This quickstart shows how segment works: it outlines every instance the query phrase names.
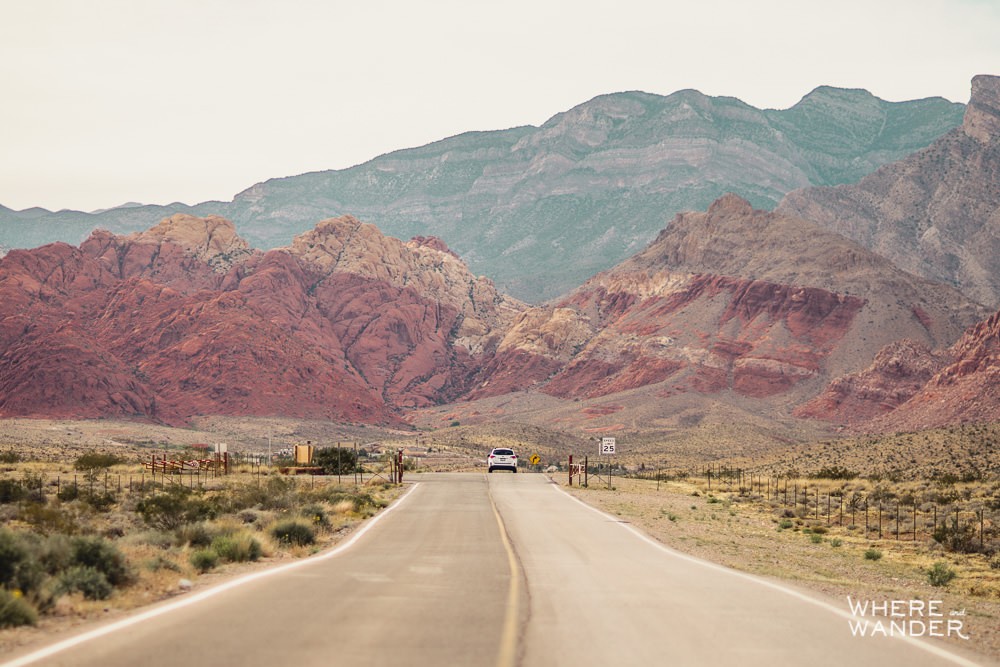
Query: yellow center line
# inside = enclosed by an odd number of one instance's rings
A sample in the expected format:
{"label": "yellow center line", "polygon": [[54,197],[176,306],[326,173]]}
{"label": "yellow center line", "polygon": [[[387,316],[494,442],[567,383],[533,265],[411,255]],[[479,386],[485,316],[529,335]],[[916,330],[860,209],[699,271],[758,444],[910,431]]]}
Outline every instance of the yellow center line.
{"label": "yellow center line", "polygon": [[510,576],[502,636],[496,664],[499,667],[512,667],[516,664],[517,652],[517,639],[519,608],[519,596],[520,568],[512,546],[509,540],[505,526],[491,494],[490,503],[499,528],[501,539],[507,554]]}

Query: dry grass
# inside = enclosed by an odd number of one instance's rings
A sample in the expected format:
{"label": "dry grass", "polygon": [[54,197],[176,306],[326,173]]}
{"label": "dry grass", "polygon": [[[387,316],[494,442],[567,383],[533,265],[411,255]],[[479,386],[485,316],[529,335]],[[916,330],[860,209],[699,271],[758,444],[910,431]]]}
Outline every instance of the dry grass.
{"label": "dry grass", "polygon": [[[0,630],[0,651],[44,639],[53,632],[95,619],[114,616],[235,574],[284,560],[306,556],[335,544],[356,525],[399,494],[400,489],[378,481],[357,487],[350,476],[338,485],[335,478],[305,478],[294,480],[275,475],[250,474],[248,466],[225,477],[200,477],[201,488],[188,476],[180,484],[197,487],[194,495],[218,507],[217,515],[172,530],[147,524],[139,514],[137,502],[151,495],[150,476],[136,463],[119,464],[110,469],[110,503],[96,504],[81,473],[73,471],[73,459],[88,449],[81,444],[81,449],[67,448],[68,457],[58,461],[7,462],[0,466],[0,479],[19,480],[40,475],[46,480],[40,490],[46,502],[34,498],[0,504],[0,513],[6,530],[21,533],[103,536],[125,557],[133,577],[129,585],[116,587],[108,600],[86,600],[79,592],[61,596],[53,608],[41,615],[37,626]],[[202,574],[191,560],[194,551],[209,548],[215,538],[227,538],[236,555],[256,552],[244,562],[228,562],[220,557],[219,565]],[[314,526],[316,539],[312,545],[296,546],[279,543],[270,532],[280,519],[296,517]],[[60,476],[64,490],[75,473],[80,481],[80,497],[73,500],[57,500],[54,479]],[[118,444],[109,446],[115,453],[133,459],[143,453],[143,444]],[[0,452],[17,451],[21,456],[39,456],[37,443],[22,443],[17,447],[0,445]],[[104,496],[103,471],[95,484],[94,497]],[[135,479],[134,491],[125,481],[119,490],[117,480]],[[167,485],[177,489],[178,478],[169,480]],[[140,492],[138,482],[141,477],[147,486]],[[248,548],[255,542],[259,549]]]}
{"label": "dry grass", "polygon": [[764,456],[757,458],[754,463],[760,471],[808,474],[827,466],[839,466],[856,471],[865,476],[892,479],[935,479],[946,477],[957,479],[981,479],[993,477],[1000,478],[1000,422],[984,424],[969,424],[911,433],[854,436],[838,439],[826,439],[800,446],[774,448]]}

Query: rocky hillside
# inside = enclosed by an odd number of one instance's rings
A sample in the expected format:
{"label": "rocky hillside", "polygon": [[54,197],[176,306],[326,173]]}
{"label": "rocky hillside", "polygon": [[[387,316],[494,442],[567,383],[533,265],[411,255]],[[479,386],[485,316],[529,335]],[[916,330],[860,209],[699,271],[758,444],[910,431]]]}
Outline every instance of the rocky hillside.
{"label": "rocky hillside", "polygon": [[960,123],[964,106],[938,98],[898,103],[884,102],[865,91],[820,87],[788,110],[759,110],[730,97],[709,97],[691,89],[664,96],[633,92],[601,96],[555,116],[541,126],[464,134],[418,148],[391,153],[350,169],[312,173],[262,182],[237,195],[232,202],[208,202],[194,206],[124,206],[94,215],[33,209],[17,213],[0,207],[0,244],[28,249],[57,239],[77,244],[97,226],[120,233],[145,229],[170,213],[217,214],[235,221],[240,234],[261,249],[283,246],[322,219],[347,213],[373,223],[387,234],[400,238],[431,234],[445,240],[479,274],[490,276],[504,292],[536,302],[563,294],[591,276],[641,250],[677,211],[702,210],[724,193],[736,192],[759,208],[772,208],[789,190],[854,182],[880,165],[919,150]]}
{"label": "rocky hillside", "polygon": [[913,431],[962,423],[995,421],[1000,413],[1000,312],[970,328],[955,345],[945,349],[931,350],[908,341],[892,344],[880,352],[867,370],[835,380],[822,394],[797,410],[800,416],[824,419],[850,426],[859,431]]}
{"label": "rocky hillside", "polygon": [[[988,412],[998,366],[997,316],[977,325],[988,313],[950,288],[913,276],[856,243],[790,215],[754,210],[747,200],[727,194],[702,213],[679,214],[643,252],[594,277],[557,303],[532,308],[502,295],[486,278],[477,278],[439,238],[418,237],[405,244],[352,217],[324,220],[285,247],[265,252],[252,249],[225,218],[176,215],[143,232],[122,236],[97,231],[78,248],[61,243],[10,252],[0,263],[0,415],[63,418],[132,417],[180,424],[197,415],[273,415],[397,425],[413,410],[459,401],[482,406],[505,396],[531,410],[540,405],[576,405],[587,419],[612,414],[616,422],[664,412],[664,405],[682,406],[693,420],[709,405],[728,405],[740,413],[781,417],[798,405],[798,416],[854,424],[886,413],[901,425],[949,407],[948,420]],[[519,416],[495,403],[507,419]]]}
{"label": "rocky hillside", "polygon": [[530,387],[562,398],[597,397],[652,385],[664,398],[676,393],[727,394],[791,405],[820,392],[831,379],[864,368],[883,346],[907,337],[929,348],[952,343],[985,312],[954,290],[905,273],[877,255],[848,240],[791,216],[754,210],[747,201],[730,194],[716,201],[706,213],[679,214],[644,252],[595,277],[555,305],[525,310],[499,345],[496,357],[486,368],[471,396],[477,399]]}
{"label": "rocky hillside", "polygon": [[992,308],[1000,307],[1000,76],[976,76],[972,83],[972,94],[962,125],[910,156],[884,166],[855,184],[829,188],[809,188],[789,193],[777,210],[809,219],[826,228],[846,236],[888,258],[907,271],[953,285],[967,295]]}
{"label": "rocky hillside", "polygon": [[265,253],[250,249],[227,220],[175,215],[148,231],[124,237],[97,231],[79,247],[59,244],[11,252],[0,261],[0,416],[35,415],[51,417],[138,417],[178,424],[195,415],[283,415],[374,423],[396,423],[400,410],[451,399],[462,393],[482,354],[490,354],[521,305],[498,294],[488,280],[475,278],[439,240],[424,238],[405,244],[351,218],[324,221],[286,247]]}

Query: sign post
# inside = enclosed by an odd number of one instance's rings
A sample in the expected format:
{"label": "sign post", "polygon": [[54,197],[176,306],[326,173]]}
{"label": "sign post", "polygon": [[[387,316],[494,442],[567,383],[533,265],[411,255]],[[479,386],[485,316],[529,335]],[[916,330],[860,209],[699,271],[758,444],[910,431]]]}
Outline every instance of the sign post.
{"label": "sign post", "polygon": [[608,455],[608,489],[611,490],[611,456],[615,454],[616,450],[616,439],[613,437],[602,437],[600,444],[600,455]]}

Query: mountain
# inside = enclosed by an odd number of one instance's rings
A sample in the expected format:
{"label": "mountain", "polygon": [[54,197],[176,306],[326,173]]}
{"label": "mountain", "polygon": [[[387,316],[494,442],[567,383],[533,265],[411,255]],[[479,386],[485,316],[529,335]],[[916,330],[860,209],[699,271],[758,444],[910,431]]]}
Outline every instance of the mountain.
{"label": "mountain", "polygon": [[863,371],[837,379],[821,394],[797,411],[800,416],[824,419],[852,426],[856,430],[873,432],[912,431],[946,426],[967,422],[986,422],[995,420],[1000,411],[1000,311],[970,328],[954,345],[944,349],[933,350],[904,340],[888,346],[877,355],[873,364]]}
{"label": "mountain", "polygon": [[404,243],[350,217],[327,220],[296,238],[290,246],[265,252],[251,249],[227,219],[177,214],[144,232],[122,237],[99,230],[77,248],[60,242],[32,250],[12,250],[0,263],[0,416],[135,417],[180,424],[197,415],[282,415],[368,423],[399,423],[400,410],[449,400],[461,394],[482,355],[492,353],[502,333],[523,305],[497,293],[489,280],[475,277],[438,239],[422,238]]}
{"label": "mountain", "polygon": [[[995,379],[995,321],[979,337],[957,340],[988,313],[953,289],[910,275],[860,245],[793,216],[757,210],[737,195],[725,195],[704,212],[679,214],[645,250],[587,281],[558,302],[532,308],[501,294],[487,278],[477,278],[439,238],[418,236],[405,244],[350,216],[324,220],[286,246],[265,252],[251,248],[228,219],[177,214],[144,231],[124,236],[98,230],[77,248],[63,243],[10,252],[0,264],[0,417],[39,416],[62,418],[130,417],[182,424],[199,415],[274,415],[365,423],[402,424],[414,411],[457,402],[485,406],[499,397],[526,407],[582,402],[586,417],[660,414],[680,404],[692,420],[710,404],[718,414],[752,414],[783,418],[798,406],[801,417],[838,420],[837,409],[854,401],[865,418],[886,411],[856,388],[879,386],[872,380],[853,381],[875,359],[879,374],[894,365],[910,384],[883,383],[896,392],[881,404],[900,405],[928,390],[933,381],[968,388]],[[849,400],[830,400],[831,381]],[[981,366],[984,374],[963,380]]]}
{"label": "mountain", "polygon": [[952,289],[903,272],[883,258],[846,239],[793,216],[756,210],[745,200],[729,194],[716,201],[706,212],[679,214],[644,251],[589,280],[558,303],[524,310],[500,343],[469,397],[478,400],[527,388],[564,399],[595,398],[646,387],[662,398],[690,393],[752,400],[779,411],[817,395],[832,379],[864,368],[881,348],[905,337],[930,348],[950,345],[971,325],[986,315],[984,310]]}
{"label": "mountain", "polygon": [[352,168],[269,180],[241,192],[230,202],[207,202],[193,206],[123,206],[93,215],[69,211],[51,213],[38,209],[16,212],[0,208],[0,244],[28,249],[57,239],[79,244],[95,227],[122,233],[140,231],[171,214],[218,215],[234,221],[242,237],[263,249],[287,245],[295,235],[312,228],[314,221],[348,213],[375,224],[386,234],[400,238],[434,235],[445,240],[477,274],[489,275],[504,292],[535,302],[565,293],[589,277],[643,249],[676,211],[703,210],[723,193],[736,192],[759,208],[772,208],[792,189],[854,182],[880,165],[922,148],[960,123],[964,107],[939,98],[897,103],[884,102],[866,91],[819,87],[788,110],[759,110],[731,97],[709,97],[691,89],[664,96],[635,92],[603,95],[557,115],[541,125],[459,135],[418,148],[393,152]]}
{"label": "mountain", "polygon": [[852,239],[886,257],[907,271],[954,286],[965,294],[990,307],[1000,307],[1000,129],[1000,76],[976,76],[972,82],[972,94],[961,125],[912,155],[882,166],[856,184],[833,187],[812,187],[788,193],[777,209],[781,212],[805,218]]}

